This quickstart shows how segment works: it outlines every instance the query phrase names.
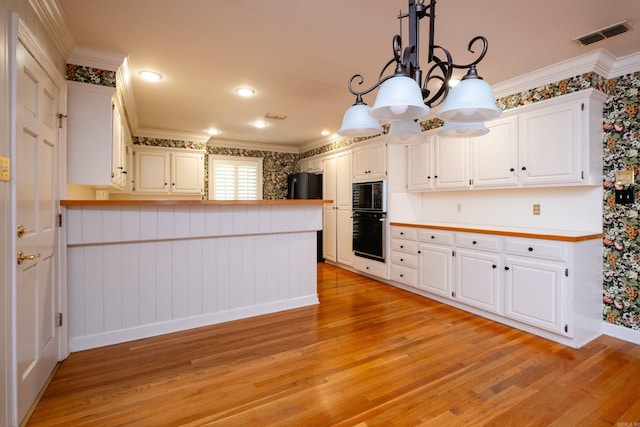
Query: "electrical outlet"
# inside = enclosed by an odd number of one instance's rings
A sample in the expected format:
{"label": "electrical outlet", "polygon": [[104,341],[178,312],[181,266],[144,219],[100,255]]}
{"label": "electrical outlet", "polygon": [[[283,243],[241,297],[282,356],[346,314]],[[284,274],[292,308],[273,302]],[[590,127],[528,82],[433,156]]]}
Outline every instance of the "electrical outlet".
{"label": "electrical outlet", "polygon": [[534,204],[533,207],[533,215],[540,215],[540,205],[538,204]]}
{"label": "electrical outlet", "polygon": [[0,156],[0,181],[10,181],[10,160],[9,158]]}

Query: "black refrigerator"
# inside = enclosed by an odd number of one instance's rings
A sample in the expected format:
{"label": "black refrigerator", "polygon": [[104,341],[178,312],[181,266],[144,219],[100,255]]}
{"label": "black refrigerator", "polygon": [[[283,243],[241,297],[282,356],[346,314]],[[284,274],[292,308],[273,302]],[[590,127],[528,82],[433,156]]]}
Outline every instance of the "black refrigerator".
{"label": "black refrigerator", "polygon": [[288,178],[287,197],[289,199],[322,199],[322,174],[300,173],[290,174]]}
{"label": "black refrigerator", "polygon": [[[300,173],[290,174],[288,178],[287,197],[289,199],[322,199],[322,174]],[[317,262],[323,262],[324,260],[322,254],[322,231],[317,231]]]}

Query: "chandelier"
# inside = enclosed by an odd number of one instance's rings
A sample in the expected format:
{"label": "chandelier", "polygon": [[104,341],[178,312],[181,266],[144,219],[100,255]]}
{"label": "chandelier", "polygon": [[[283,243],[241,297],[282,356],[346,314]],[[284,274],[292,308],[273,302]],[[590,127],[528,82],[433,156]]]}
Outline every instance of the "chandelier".
{"label": "chandelier", "polygon": [[[483,122],[498,117],[502,111],[496,105],[491,87],[477,74],[476,65],[484,58],[489,44],[484,36],[476,36],[469,42],[467,50],[475,55],[474,46],[482,48],[476,60],[464,65],[455,64],[449,51],[434,43],[435,5],[437,0],[408,0],[408,13],[398,15],[398,20],[408,19],[409,45],[403,48],[401,35],[393,36],[393,58],[384,65],[375,84],[363,90],[355,90],[354,85],[362,86],[365,80],[361,74],[355,74],[348,80],[348,89],[356,97],[356,101],[345,113],[338,135],[350,137],[366,137],[383,133],[382,124],[389,124],[388,136],[390,142],[404,144],[420,143],[423,139],[419,120],[425,119],[431,108],[443,103],[437,114],[438,118],[445,123],[438,133],[442,136],[452,136],[465,137],[482,135],[488,132]],[[427,56],[428,64],[424,76],[419,64],[419,23],[424,17],[429,17],[428,50]],[[453,69],[466,69],[467,73],[455,87],[450,86]],[[373,108],[364,103],[363,96],[379,88]],[[387,70],[393,63],[396,67],[391,75]]]}

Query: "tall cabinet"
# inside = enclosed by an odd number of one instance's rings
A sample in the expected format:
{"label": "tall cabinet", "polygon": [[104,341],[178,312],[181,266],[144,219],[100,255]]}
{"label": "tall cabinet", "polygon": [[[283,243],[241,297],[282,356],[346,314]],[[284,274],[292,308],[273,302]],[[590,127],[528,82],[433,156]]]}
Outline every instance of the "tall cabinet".
{"label": "tall cabinet", "polygon": [[351,152],[347,151],[330,156],[324,159],[323,172],[323,199],[334,201],[324,205],[323,214],[323,257],[327,260],[349,266],[353,265],[352,235],[353,231],[352,218],[352,200],[351,187],[352,167]]}

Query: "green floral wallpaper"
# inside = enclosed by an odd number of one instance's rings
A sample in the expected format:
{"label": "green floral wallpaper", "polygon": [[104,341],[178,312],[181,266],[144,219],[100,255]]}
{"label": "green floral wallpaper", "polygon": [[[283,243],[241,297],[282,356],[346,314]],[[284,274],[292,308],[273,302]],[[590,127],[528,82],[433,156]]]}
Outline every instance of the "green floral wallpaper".
{"label": "green floral wallpaper", "polygon": [[640,285],[638,281],[638,275],[640,271],[640,224],[638,216],[640,201],[637,196],[634,204],[615,204],[615,172],[622,170],[633,170],[636,180],[636,191],[638,178],[639,164],[638,154],[640,147],[640,117],[639,113],[640,71],[610,80],[606,83],[606,90],[609,96],[605,106],[603,127],[604,149],[603,183],[604,191],[603,225],[605,234],[604,243],[603,315],[606,322],[640,331]]}

